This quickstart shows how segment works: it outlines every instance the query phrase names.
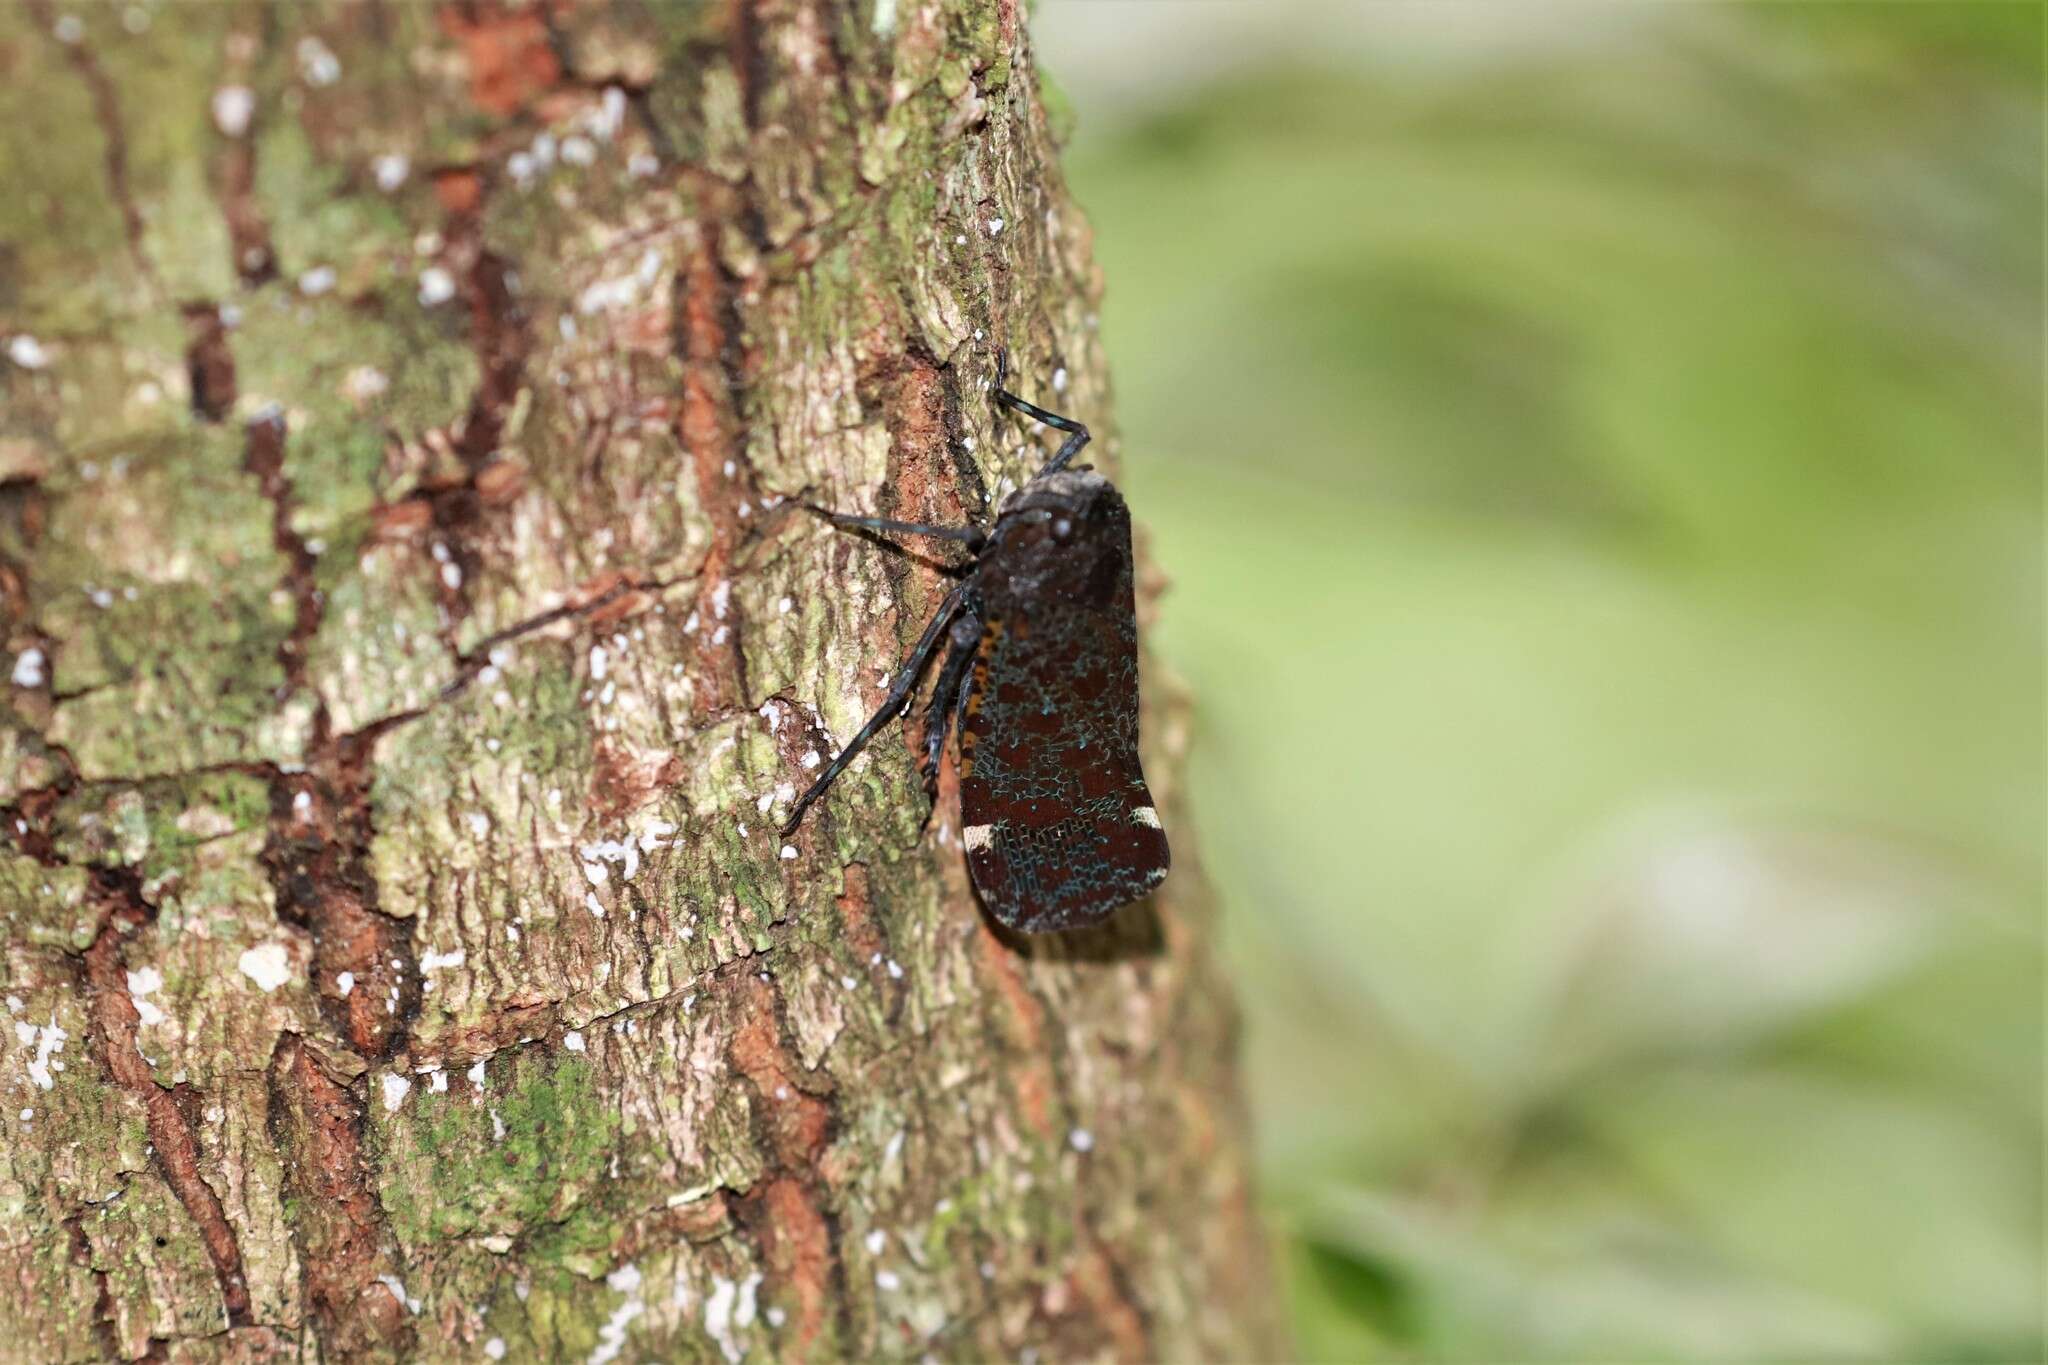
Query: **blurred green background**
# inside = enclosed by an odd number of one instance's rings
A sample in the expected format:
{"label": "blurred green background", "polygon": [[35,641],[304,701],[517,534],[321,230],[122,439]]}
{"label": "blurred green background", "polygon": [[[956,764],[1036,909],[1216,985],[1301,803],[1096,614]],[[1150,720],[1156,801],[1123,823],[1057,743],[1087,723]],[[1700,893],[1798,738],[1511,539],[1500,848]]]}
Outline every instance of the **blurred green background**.
{"label": "blurred green background", "polygon": [[1097,230],[1129,495],[1173,584],[1154,644],[1198,692],[1197,824],[1226,907],[1263,1168],[1302,1355],[1312,1359],[2040,1360],[2043,1349],[2042,5],[2016,4],[1394,6],[1043,0],[1032,19],[1056,102],[1075,114],[1067,171]]}

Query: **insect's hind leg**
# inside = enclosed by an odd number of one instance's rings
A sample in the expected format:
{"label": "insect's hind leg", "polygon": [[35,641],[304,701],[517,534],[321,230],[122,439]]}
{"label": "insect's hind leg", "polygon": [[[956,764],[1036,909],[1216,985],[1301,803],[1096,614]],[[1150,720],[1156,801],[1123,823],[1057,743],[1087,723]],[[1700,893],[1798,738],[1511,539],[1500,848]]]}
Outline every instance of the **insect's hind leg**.
{"label": "insect's hind leg", "polygon": [[1091,441],[1091,434],[1086,426],[1075,420],[1040,408],[1006,389],[1007,367],[1007,350],[999,351],[993,399],[999,406],[1017,411],[1039,422],[1069,434],[1052,458],[1039,472],[1040,476],[1056,472],[1066,467],[1077,453]]}
{"label": "insect's hind leg", "polygon": [[936,797],[938,770],[949,726],[956,722],[955,698],[964,696],[964,681],[978,651],[982,632],[981,622],[971,609],[956,617],[949,631],[949,646],[935,687],[926,707],[924,721],[925,752],[921,765],[927,796]]}
{"label": "insect's hind leg", "polygon": [[799,798],[780,832],[785,838],[795,831],[807,810],[851,763],[880,729],[903,710],[915,689],[916,681],[935,649],[941,635],[959,611],[966,592],[965,583],[950,591],[905,660],[881,705],[811,786]]}

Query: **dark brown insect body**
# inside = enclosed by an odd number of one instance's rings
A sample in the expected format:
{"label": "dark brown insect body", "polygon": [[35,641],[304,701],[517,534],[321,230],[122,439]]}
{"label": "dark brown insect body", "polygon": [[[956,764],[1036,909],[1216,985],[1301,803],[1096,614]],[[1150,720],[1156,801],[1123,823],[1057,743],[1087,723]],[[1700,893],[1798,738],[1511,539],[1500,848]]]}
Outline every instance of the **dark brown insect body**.
{"label": "dark brown insect body", "polygon": [[881,726],[907,707],[919,675],[944,634],[949,648],[926,713],[924,777],[932,792],[949,722],[959,730],[962,835],[974,884],[991,914],[1011,928],[1034,933],[1091,925],[1158,886],[1170,866],[1168,844],[1141,769],[1138,748],[1139,699],[1130,517],[1120,493],[1099,473],[1065,468],[1089,438],[1086,428],[1005,392],[999,368],[995,401],[1071,434],[1043,471],[1003,503],[992,529],[935,527],[827,513],[840,525],[941,537],[968,543],[976,558],[915,645],[882,706],[793,808],[786,834]]}

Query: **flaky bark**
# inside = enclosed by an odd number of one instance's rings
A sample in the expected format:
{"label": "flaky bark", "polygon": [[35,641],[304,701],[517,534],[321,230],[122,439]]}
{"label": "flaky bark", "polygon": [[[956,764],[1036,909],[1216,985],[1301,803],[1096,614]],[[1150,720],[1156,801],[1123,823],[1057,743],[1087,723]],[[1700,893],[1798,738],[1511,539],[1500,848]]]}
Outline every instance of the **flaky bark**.
{"label": "flaky bark", "polygon": [[945,585],[938,572],[792,513],[791,496],[951,523],[984,513],[1043,453],[985,400],[997,345],[1058,404],[1102,424],[1107,405],[1086,226],[1065,196],[1012,0],[774,0],[705,7],[549,4],[0,8],[0,613],[12,683],[0,695],[5,1092],[0,1131],[0,1356],[418,1358],[1267,1357],[1276,1349],[1231,1068],[1231,1018],[1174,793],[1184,726],[1171,706],[1148,717],[1152,777],[1179,837],[1168,892],[1098,935],[1019,943],[993,933],[965,883],[948,785],[926,831],[909,733],[893,729],[786,845],[774,828],[821,756],[853,730]]}

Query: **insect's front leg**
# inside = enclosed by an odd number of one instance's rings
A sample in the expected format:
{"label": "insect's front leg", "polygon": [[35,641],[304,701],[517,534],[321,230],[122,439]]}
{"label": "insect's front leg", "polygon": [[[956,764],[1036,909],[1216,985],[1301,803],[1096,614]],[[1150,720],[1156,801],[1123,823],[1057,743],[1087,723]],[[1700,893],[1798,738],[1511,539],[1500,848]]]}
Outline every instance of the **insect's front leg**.
{"label": "insect's front leg", "polygon": [[1091,434],[1085,425],[1071,418],[1048,411],[1007,390],[1007,348],[998,353],[997,371],[992,397],[998,407],[1011,409],[1067,434],[1067,438],[1035,478],[1065,469],[1079,451],[1090,442]]}
{"label": "insect's front leg", "polygon": [[924,756],[920,766],[928,798],[936,798],[938,771],[949,727],[956,715],[955,699],[963,693],[966,678],[980,644],[982,629],[980,621],[971,607],[956,618],[949,631],[949,645],[936,686],[927,704],[924,719]]}

